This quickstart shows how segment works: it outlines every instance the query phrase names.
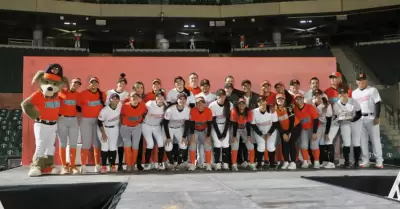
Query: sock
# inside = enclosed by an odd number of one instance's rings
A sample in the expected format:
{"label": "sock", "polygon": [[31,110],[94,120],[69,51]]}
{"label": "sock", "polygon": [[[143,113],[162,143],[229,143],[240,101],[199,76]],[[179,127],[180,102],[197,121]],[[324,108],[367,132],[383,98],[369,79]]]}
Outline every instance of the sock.
{"label": "sock", "polygon": [[142,157],[141,155],[142,159],[141,157],[142,161],[142,164],[145,164],[146,162],[146,157],[145,156],[147,155],[145,155],[147,148],[147,144],[145,139],[143,137],[142,141],[143,139],[142,153]]}
{"label": "sock", "polygon": [[123,165],[124,153],[124,147],[118,147],[118,165],[121,166]]}
{"label": "sock", "polygon": [[345,160],[345,162],[349,163],[350,148],[351,147],[345,147],[347,146],[343,147],[343,153]]}
{"label": "sock", "polygon": [[205,151],[205,161],[207,164],[211,164],[211,160],[212,158],[211,154],[211,150],[207,150],[209,151]]}
{"label": "sock", "polygon": [[255,156],[255,151],[253,148],[252,150],[248,150],[248,153],[249,157],[248,155],[249,161],[252,165],[255,161],[254,162]]}
{"label": "sock", "polygon": [[125,162],[127,166],[131,166],[133,165],[132,160],[132,149],[129,145],[129,147],[124,147],[125,161]]}
{"label": "sock", "polygon": [[256,157],[258,165],[257,163],[257,167],[261,167],[262,166],[262,162],[263,158],[265,152],[261,152],[257,151],[256,155],[258,155]]}
{"label": "sock", "polygon": [[66,159],[66,148],[61,148],[60,146],[59,152],[60,152],[59,156],[60,156],[61,165],[64,166],[68,165],[67,164]]}
{"label": "sock", "polygon": [[[284,160],[283,159],[282,148],[282,144],[279,144],[275,151],[275,157],[274,155],[275,162],[280,161]],[[270,156],[269,159],[271,159]]]}
{"label": "sock", "polygon": [[179,152],[177,159],[178,164],[181,164],[183,161],[184,149],[179,149],[178,154]]}
{"label": "sock", "polygon": [[228,163],[229,165],[230,161],[230,153],[229,155],[230,151],[230,148],[229,147],[227,148],[222,148],[222,157],[223,163]]}
{"label": "sock", "polygon": [[89,150],[87,149],[81,149],[81,165],[84,166],[87,164],[88,156],[88,154]]}
{"label": "sock", "polygon": [[270,161],[270,165],[275,165],[275,158],[276,154],[275,151],[271,152],[267,151],[269,152],[266,151],[268,154]]}
{"label": "sock", "polygon": [[115,166],[117,151],[108,151],[109,161],[111,165],[111,166]]}
{"label": "sock", "polygon": [[71,168],[75,167],[76,157],[76,148],[70,148],[70,167],[73,167]]}
{"label": "sock", "polygon": [[316,150],[312,150],[312,154],[314,158],[315,161],[319,161],[320,157],[320,150],[318,149],[314,149]]}
{"label": "sock", "polygon": [[220,160],[221,148],[214,148],[214,159],[215,163],[220,163]]}
{"label": "sock", "polygon": [[159,147],[158,150],[158,161],[157,159],[158,163],[162,163],[163,161],[164,153],[164,149],[165,151],[164,147]]}
{"label": "sock", "polygon": [[326,146],[328,146],[327,148],[328,156],[327,154],[328,158],[328,161],[334,163],[334,156],[335,152],[334,145],[332,144],[328,145]]}
{"label": "sock", "polygon": [[239,150],[232,150],[231,152],[231,156],[232,164],[236,164],[237,163],[238,151]]}
{"label": "sock", "polygon": [[135,165],[137,162],[138,154],[138,150],[137,149],[133,149],[132,152],[131,165]]}
{"label": "sock", "polygon": [[165,151],[165,147],[164,149],[164,153],[163,162],[169,161],[168,160],[167,155]]}
{"label": "sock", "polygon": [[101,154],[101,150],[100,148],[96,148],[95,146],[94,151],[94,157],[95,165],[100,165],[101,159],[100,161]]}
{"label": "sock", "polygon": [[158,162],[158,158],[159,148],[157,144],[155,144],[152,152],[152,156],[151,158],[153,163],[154,163]]}
{"label": "sock", "polygon": [[173,154],[174,158],[174,162],[178,162],[178,158],[180,153],[179,151],[180,149],[179,150],[179,145],[174,143],[173,145],[173,149],[174,155]]}
{"label": "sock", "polygon": [[193,164],[194,165],[196,161],[196,150],[190,150],[189,152],[191,164]]}
{"label": "sock", "polygon": [[319,160],[320,162],[324,162],[328,161],[327,158],[328,153],[327,146],[328,145],[321,145],[319,146],[320,152],[320,156]]}
{"label": "sock", "polygon": [[182,155],[183,162],[187,162],[188,160],[188,148],[184,149],[183,150],[183,157]]}
{"label": "sock", "polygon": [[168,160],[170,164],[174,164],[175,160],[174,162],[174,155],[173,151],[167,151],[166,153]]}
{"label": "sock", "polygon": [[309,152],[308,154],[309,150],[307,149],[301,149],[301,153],[302,155],[303,161],[308,161],[309,159]]}
{"label": "sock", "polygon": [[[270,161],[270,159],[268,153],[269,152],[264,152],[263,157],[264,157],[264,161]],[[275,156],[274,157],[275,159]]]}
{"label": "sock", "polygon": [[152,149],[146,148],[145,155],[145,164],[149,164],[150,163],[150,159],[152,154]]}
{"label": "sock", "polygon": [[361,152],[361,147],[359,146],[355,147],[353,147],[354,153],[354,157],[355,163],[359,163]]}
{"label": "sock", "polygon": [[106,151],[101,151],[101,162],[102,160],[101,164],[102,166],[106,166],[107,164],[108,152]]}

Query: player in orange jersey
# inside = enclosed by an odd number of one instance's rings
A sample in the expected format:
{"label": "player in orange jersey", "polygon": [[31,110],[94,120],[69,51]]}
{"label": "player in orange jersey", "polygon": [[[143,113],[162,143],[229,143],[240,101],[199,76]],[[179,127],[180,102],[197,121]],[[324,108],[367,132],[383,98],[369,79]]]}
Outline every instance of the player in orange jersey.
{"label": "player in orange jersey", "polygon": [[[64,89],[59,92],[60,102],[60,116],[58,122],[57,129],[57,133],[60,145],[59,150],[60,158],[62,167],[61,170],[61,174],[78,174],[79,172],[75,166],[77,141],[78,141],[79,127],[77,115],[78,115],[78,97],[79,93],[77,91],[81,85],[81,80],[78,78],[76,78],[71,81],[69,88]],[[70,163],[68,167],[66,160],[66,149],[68,144],[69,146]]]}
{"label": "player in orange jersey", "polygon": [[195,96],[201,92],[202,92],[202,91],[199,86],[198,79],[198,75],[194,72],[192,72],[189,77],[189,85],[186,86],[187,89],[192,92],[194,96]]}
{"label": "player in orange jersey", "polygon": [[98,115],[105,105],[106,95],[104,92],[99,89],[99,79],[96,77],[91,77],[89,81],[89,88],[81,92],[78,97],[78,104],[81,109],[81,116],[80,127],[82,144],[81,153],[81,162],[80,173],[86,173],[87,171],[86,164],[88,159],[89,151],[93,141],[94,150],[95,172],[100,172],[101,167],[100,164],[101,149],[100,148],[100,142],[98,138],[93,135],[97,132],[98,119]]}
{"label": "player in orange jersey", "polygon": [[276,103],[276,93],[272,92],[271,89],[271,85],[269,81],[265,80],[266,81],[263,81],[261,85],[261,89],[260,96],[265,96],[267,99],[267,104],[270,105],[274,106]]}

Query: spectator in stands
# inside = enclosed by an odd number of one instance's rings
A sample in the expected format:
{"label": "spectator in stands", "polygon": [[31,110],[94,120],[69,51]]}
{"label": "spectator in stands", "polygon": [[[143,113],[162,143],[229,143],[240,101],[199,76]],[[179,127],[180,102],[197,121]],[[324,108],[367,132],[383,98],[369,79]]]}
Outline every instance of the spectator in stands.
{"label": "spectator in stands", "polygon": [[188,90],[192,92],[195,96],[201,92],[201,90],[199,86],[198,79],[198,75],[194,72],[192,72],[189,77],[189,85],[185,87],[188,89]]}
{"label": "spectator in stands", "polygon": [[237,102],[240,97],[242,97],[243,93],[243,92],[239,90],[234,88],[235,82],[234,77],[230,75],[228,76],[227,76],[225,80],[225,84],[232,84],[224,87],[227,88],[227,86],[229,91],[229,88],[232,88],[232,90],[229,97],[229,99],[234,105]]}
{"label": "spectator in stands", "polygon": [[[317,90],[318,88],[319,90],[319,79],[316,77],[312,77],[310,81],[310,90],[308,91],[304,94],[304,98],[306,103],[311,103],[312,101],[313,95],[312,95],[313,93],[312,92]],[[326,94],[324,93],[323,93],[322,97],[328,98]]]}

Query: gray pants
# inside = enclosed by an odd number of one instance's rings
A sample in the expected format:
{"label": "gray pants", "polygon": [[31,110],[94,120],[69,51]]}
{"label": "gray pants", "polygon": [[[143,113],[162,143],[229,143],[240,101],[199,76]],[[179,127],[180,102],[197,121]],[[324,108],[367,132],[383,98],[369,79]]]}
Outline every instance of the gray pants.
{"label": "gray pants", "polygon": [[120,131],[120,136],[123,140],[123,145],[126,147],[132,147],[132,149],[138,150],[139,146],[139,142],[141,137],[142,131],[142,129],[141,124],[136,125],[138,126],[131,127],[123,125],[121,126]]}
{"label": "gray pants", "polygon": [[[198,162],[199,160],[198,164],[204,164],[205,162],[205,156],[204,152],[206,151],[210,151],[212,150],[212,146],[205,143],[206,135],[206,130],[203,131],[195,131],[194,134],[196,142],[197,143],[191,144],[189,146],[189,151],[193,151],[197,149],[197,152],[199,157]],[[213,159],[213,154],[212,157]],[[194,163],[193,161],[192,163]]]}
{"label": "gray pants", "polygon": [[96,118],[82,118],[80,122],[80,128],[82,144],[82,149],[90,149],[92,143],[93,141],[93,143],[94,148],[101,148],[100,143],[97,133],[98,119]]}
{"label": "gray pants", "polygon": [[238,140],[230,144],[232,150],[238,150],[239,148],[239,140],[242,140],[243,143],[245,143],[248,150],[253,150],[254,148],[254,144],[250,142],[248,142],[247,130],[245,129],[238,129],[237,132],[236,136]]}
{"label": "gray pants", "polygon": [[77,147],[77,143],[79,131],[79,127],[77,118],[75,117],[67,117],[61,116],[58,121],[57,126],[57,133],[61,149],[62,148],[66,148],[69,143],[70,148],[75,148]]}

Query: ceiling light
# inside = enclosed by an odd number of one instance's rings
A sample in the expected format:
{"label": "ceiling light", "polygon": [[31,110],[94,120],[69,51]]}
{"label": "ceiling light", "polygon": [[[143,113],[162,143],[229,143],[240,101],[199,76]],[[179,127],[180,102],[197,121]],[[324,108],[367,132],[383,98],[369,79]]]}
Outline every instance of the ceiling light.
{"label": "ceiling light", "polygon": [[75,27],[76,23],[75,22],[71,24],[73,24]]}
{"label": "ceiling light", "polygon": [[64,22],[65,25],[70,25],[70,22]]}
{"label": "ceiling light", "polygon": [[301,20],[300,23],[303,24],[307,22],[305,20]]}
{"label": "ceiling light", "polygon": [[188,25],[184,25],[184,28],[188,28],[190,26]]}
{"label": "ceiling light", "polygon": [[192,29],[193,28],[197,27],[195,25],[191,25]]}

